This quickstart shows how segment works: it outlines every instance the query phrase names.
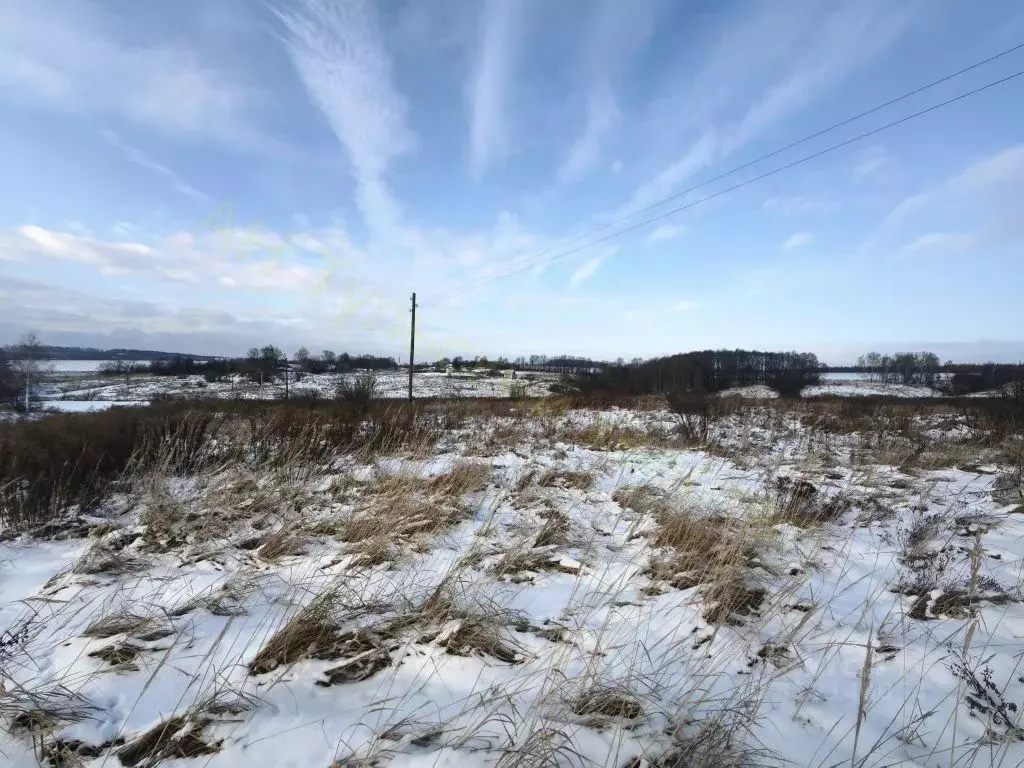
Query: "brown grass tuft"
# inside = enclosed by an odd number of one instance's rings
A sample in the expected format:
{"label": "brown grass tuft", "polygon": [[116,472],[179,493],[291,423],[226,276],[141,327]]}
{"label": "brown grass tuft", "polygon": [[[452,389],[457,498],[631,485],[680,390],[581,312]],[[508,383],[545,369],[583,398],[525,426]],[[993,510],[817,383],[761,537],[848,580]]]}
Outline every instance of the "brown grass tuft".
{"label": "brown grass tuft", "polygon": [[205,733],[206,729],[226,715],[238,716],[255,705],[251,699],[215,697],[199,704],[183,714],[170,717],[134,739],[115,753],[123,766],[151,768],[164,760],[201,757],[219,753],[222,741],[210,741]]}
{"label": "brown grass tuft", "polygon": [[571,704],[571,711],[575,714],[586,717],[599,719],[608,718],[630,720],[638,720],[644,716],[644,709],[640,702],[633,696],[626,692],[609,688],[597,687],[584,693]]}
{"label": "brown grass tuft", "polygon": [[300,535],[291,529],[284,527],[266,537],[258,550],[258,554],[265,560],[274,561],[283,557],[301,555],[305,553],[306,540]]}
{"label": "brown grass tuft", "polygon": [[592,472],[581,471],[559,470],[550,469],[544,472],[537,478],[537,486],[545,487],[571,488],[584,491],[589,490],[595,482],[595,478]]}
{"label": "brown grass tuft", "polygon": [[144,558],[133,553],[114,549],[102,542],[96,542],[79,560],[74,567],[73,572],[82,575],[96,575],[100,574],[119,575],[143,571],[149,566],[149,562]]}
{"label": "brown grass tuft", "polygon": [[326,592],[316,598],[296,615],[264,645],[248,665],[251,674],[258,675],[269,673],[282,666],[307,658],[336,658],[338,641],[340,633],[336,616],[337,602],[336,593]]}
{"label": "brown grass tuft", "polygon": [[88,624],[81,634],[85,637],[103,639],[123,634],[128,635],[133,635],[142,633],[157,627],[158,623],[155,619],[141,616],[127,612],[122,612],[102,616]]}
{"label": "brown grass tuft", "polygon": [[96,658],[115,667],[134,670],[138,669],[133,663],[140,653],[146,650],[145,648],[129,642],[117,642],[87,654],[91,658]]}

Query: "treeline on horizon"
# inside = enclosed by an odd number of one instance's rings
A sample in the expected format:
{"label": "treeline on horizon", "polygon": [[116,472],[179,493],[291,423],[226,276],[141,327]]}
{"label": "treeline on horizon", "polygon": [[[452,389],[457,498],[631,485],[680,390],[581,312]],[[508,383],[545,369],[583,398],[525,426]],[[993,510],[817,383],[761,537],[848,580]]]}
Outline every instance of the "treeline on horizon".
{"label": "treeline on horizon", "polygon": [[[1024,380],[1024,364],[943,362],[932,352],[867,353],[850,366],[826,366],[812,353],[735,350],[703,350],[647,359],[607,361],[572,355],[537,355],[493,358],[456,356],[417,364],[417,370],[516,368],[543,370],[562,374],[566,387],[587,390],[611,390],[633,394],[711,391],[754,385],[766,385],[785,395],[796,395],[802,388],[820,382],[822,372],[866,373],[873,382],[935,388],[956,395],[995,389]],[[217,358],[129,349],[100,350],[92,348],[46,345],[36,340],[31,356],[38,359],[110,359],[100,370],[107,375],[147,374],[161,376],[203,375],[210,381],[241,374],[264,382],[289,371],[297,375],[352,372],[357,370],[388,371],[401,367],[394,357],[366,354],[335,353],[329,349],[315,355],[303,346],[291,359],[274,344],[252,349],[242,358]],[[0,363],[19,359],[19,345],[0,347]]]}
{"label": "treeline on horizon", "polygon": [[650,394],[670,395],[691,392],[715,392],[735,387],[767,385],[784,396],[798,396],[803,388],[820,382],[823,367],[815,354],[794,352],[768,352],[744,350],[703,350],[638,361],[611,364],[597,371],[578,374],[569,378],[566,384],[586,392],[602,391],[633,395]]}
{"label": "treeline on horizon", "polygon": [[[147,361],[166,360],[176,356],[192,356],[155,350],[123,348],[104,349],[89,347],[48,345],[44,344],[39,347],[39,352],[44,359],[55,360],[86,361],[113,361],[118,360]],[[17,344],[0,346],[0,359],[15,359],[17,352],[21,345]]]}

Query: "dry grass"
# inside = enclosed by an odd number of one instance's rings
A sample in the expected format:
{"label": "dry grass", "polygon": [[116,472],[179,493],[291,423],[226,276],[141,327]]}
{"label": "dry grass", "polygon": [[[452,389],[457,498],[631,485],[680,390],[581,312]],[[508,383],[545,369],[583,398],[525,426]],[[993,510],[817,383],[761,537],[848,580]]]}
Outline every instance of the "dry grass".
{"label": "dry grass", "polygon": [[668,496],[666,492],[652,485],[645,484],[633,486],[623,486],[616,489],[611,498],[622,507],[630,510],[639,515],[647,515],[655,519],[660,519],[670,514],[671,506]]}
{"label": "dry grass", "polygon": [[386,474],[378,477],[366,490],[366,499],[352,515],[339,523],[336,533],[341,540],[351,542],[374,541],[374,550],[380,551],[380,540],[388,538],[408,538],[418,534],[433,534],[463,519],[470,512],[463,501],[466,495],[484,490],[490,481],[491,469],[488,463],[461,461],[454,464],[448,471],[432,477],[404,473]]}
{"label": "dry grass", "polygon": [[541,487],[569,488],[586,491],[592,487],[595,481],[594,472],[549,469],[543,472],[537,479],[537,485]]}
{"label": "dry grass", "polygon": [[570,704],[570,709],[574,714],[587,718],[588,724],[603,725],[603,721],[616,719],[620,720],[633,721],[641,719],[645,714],[643,705],[639,699],[627,691],[612,687],[596,686],[584,692]]}
{"label": "dry grass", "polygon": [[88,575],[106,574],[111,575],[121,575],[140,572],[146,570],[150,564],[148,560],[130,551],[118,550],[101,541],[93,544],[90,548],[79,560],[74,567],[73,572],[77,574]]}
{"label": "dry grass", "polygon": [[220,752],[221,741],[211,741],[204,732],[216,722],[230,716],[237,717],[255,706],[254,700],[235,695],[230,697],[220,695],[200,703],[181,714],[170,717],[132,740],[116,752],[121,764],[130,768],[136,766],[151,768],[166,760],[207,756]]}
{"label": "dry grass", "polygon": [[159,622],[155,619],[127,612],[117,612],[101,616],[88,624],[83,631],[82,636],[90,638],[104,639],[120,635],[138,635],[154,629],[159,626]]}
{"label": "dry grass", "polygon": [[549,510],[545,509],[540,514],[541,518],[546,518],[543,526],[534,539],[533,548],[560,546],[567,543],[571,527],[570,521],[564,513],[557,509]]}
{"label": "dry grass", "polygon": [[777,480],[773,511],[770,516],[772,523],[786,523],[802,528],[816,528],[825,524],[839,522],[851,506],[850,502],[840,494],[826,499],[818,488],[808,481],[782,477]]}
{"label": "dry grass", "polygon": [[398,623],[418,627],[416,633],[417,641],[436,645],[457,656],[481,655],[491,657],[506,664],[519,664],[525,659],[525,651],[509,636],[508,627],[524,625],[525,618],[520,614],[506,610],[487,600],[470,601],[465,592],[466,587],[457,578],[457,573],[452,573],[434,589],[414,611],[399,619]]}
{"label": "dry grass", "polygon": [[492,573],[497,577],[512,577],[513,581],[519,582],[530,580],[525,574],[552,571],[574,575],[578,575],[580,571],[578,567],[563,564],[554,552],[555,546],[542,546],[538,548],[508,551],[492,569]]}
{"label": "dry grass", "polygon": [[206,611],[216,616],[226,617],[243,615],[246,613],[245,606],[248,600],[261,589],[263,578],[260,574],[243,570],[235,572],[222,584],[214,586],[170,611],[169,615],[173,617],[183,616],[197,610]]}
{"label": "dry grass", "polygon": [[340,635],[339,608],[339,597],[335,591],[327,591],[316,598],[293,617],[263,646],[248,665],[251,674],[258,675],[269,673],[281,666],[309,658],[329,659],[338,657],[339,652],[338,643]]}
{"label": "dry grass", "polygon": [[686,589],[702,585],[705,619],[714,624],[738,624],[758,610],[767,595],[767,591],[756,583],[755,572],[761,564],[759,550],[767,545],[770,534],[763,521],[752,518],[742,520],[676,505],[671,511],[660,516],[652,541],[653,546],[670,551],[665,556],[652,558],[647,572],[654,582],[666,582],[674,588]]}
{"label": "dry grass", "polygon": [[96,658],[112,666],[128,670],[139,670],[133,663],[146,648],[129,642],[117,642],[87,654],[91,658]]}
{"label": "dry grass", "polygon": [[570,426],[560,425],[552,430],[552,436],[565,443],[582,446],[595,451],[625,451],[646,448],[681,449],[694,445],[695,441],[691,439],[677,427],[666,427],[659,424],[648,425],[644,428],[598,421],[586,426]]}
{"label": "dry grass", "polygon": [[265,538],[258,550],[258,554],[265,560],[274,561],[287,556],[296,556],[304,554],[307,542],[304,537],[287,527],[283,527]]}

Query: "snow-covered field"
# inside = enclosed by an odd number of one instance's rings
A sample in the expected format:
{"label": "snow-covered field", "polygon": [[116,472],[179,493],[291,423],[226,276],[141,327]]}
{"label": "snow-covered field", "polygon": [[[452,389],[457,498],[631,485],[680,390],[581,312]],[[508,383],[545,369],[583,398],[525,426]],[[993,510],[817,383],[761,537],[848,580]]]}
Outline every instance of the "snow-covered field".
{"label": "snow-covered field", "polygon": [[[54,373],[61,374],[73,374],[96,373],[100,371],[104,366],[112,362],[108,360],[55,360],[47,363]],[[136,364],[143,361],[122,361],[131,364]]]}
{"label": "snow-covered field", "polygon": [[[121,401],[134,403],[149,402],[162,398],[241,399],[283,399],[286,393],[282,381],[262,386],[239,375],[225,381],[207,382],[203,376],[171,377],[132,375],[126,382],[123,378],[96,376],[96,368],[73,368],[82,361],[64,361],[69,367],[54,378],[41,393],[52,407],[55,401],[72,400],[98,403]],[[505,375],[495,377],[479,372],[463,372],[448,376],[442,373],[426,372],[414,376],[414,397],[419,398],[507,397],[514,391],[529,398],[550,395],[550,386],[560,379],[556,374],[521,373],[515,381]],[[872,382],[868,374],[846,373],[827,373],[822,375],[822,384],[804,388],[803,397],[832,396],[875,396],[909,398],[942,397],[941,392],[927,388]],[[289,394],[294,397],[313,396],[321,398],[333,397],[343,374],[307,375],[301,382],[290,384]],[[387,371],[376,374],[376,396],[388,399],[406,398],[408,393],[408,374],[404,371]],[[765,384],[725,390],[722,396],[740,396],[756,399],[773,399],[778,395]],[[81,409],[81,406],[62,406],[58,403],[55,407],[61,410]],[[984,392],[972,396],[990,396],[998,393]]]}
{"label": "snow-covered field", "polygon": [[[231,399],[281,399],[286,395],[283,381],[261,386],[239,375],[227,381],[207,382],[203,376],[161,377],[146,375],[132,375],[127,382],[122,378],[82,375],[63,377],[48,384],[43,393],[48,400],[133,401],[150,401],[162,397],[181,397]],[[450,377],[442,373],[416,373],[414,380],[414,395],[418,398],[443,397],[508,397],[514,387],[529,396],[548,395],[550,385],[559,377],[545,374],[526,374],[529,378],[492,377],[479,374],[455,374]],[[314,396],[331,399],[345,374],[306,375],[301,382],[289,384],[289,392],[292,397]],[[376,374],[375,393],[380,398],[405,398],[408,394],[408,373],[401,371],[388,371]]]}
{"label": "snow-covered field", "polygon": [[0,549],[0,752],[9,765],[320,766],[653,766],[1013,766],[1024,762],[1024,694],[1020,468],[1006,463],[1021,448],[1020,435],[987,436],[954,412],[918,416],[887,434],[825,430],[803,411],[750,406],[709,424],[706,440],[694,419],[659,410],[562,411],[554,402],[503,415],[475,415],[412,450],[337,455],[315,465],[276,465],[254,458],[189,476],[156,473],[136,478],[99,513],[37,537],[3,538]]}
{"label": "snow-covered field", "polygon": [[106,410],[112,407],[128,407],[149,405],[149,401],[123,401],[101,400],[61,400],[40,401],[39,409],[43,411],[72,412],[78,413],[102,410]]}

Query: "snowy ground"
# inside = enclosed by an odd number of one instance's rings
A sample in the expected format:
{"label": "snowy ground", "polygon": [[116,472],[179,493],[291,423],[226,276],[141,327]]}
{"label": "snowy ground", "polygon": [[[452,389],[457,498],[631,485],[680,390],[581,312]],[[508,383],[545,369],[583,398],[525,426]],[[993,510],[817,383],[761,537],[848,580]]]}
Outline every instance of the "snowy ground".
{"label": "snowy ground", "polygon": [[539,406],[514,417],[482,417],[404,455],[345,455],[318,467],[229,466],[195,477],[140,476],[105,512],[44,541],[26,536],[0,543],[0,748],[9,765],[338,766],[829,766],[1019,765],[1024,759],[1024,736],[1018,706],[1024,698],[1020,474],[1002,462],[1021,443],[995,444],[953,415],[917,418],[914,457],[894,462],[896,438],[816,429],[800,413],[751,407],[712,423],[707,440],[694,445],[687,420],[666,411],[568,411]]}
{"label": "snowy ground", "polygon": [[[104,377],[84,373],[75,375],[66,374],[48,384],[43,394],[48,401],[69,400],[101,402],[108,401],[151,401],[161,396],[236,399],[278,399],[286,396],[283,382],[261,386],[241,376],[233,377],[230,381],[207,382],[203,376],[165,377],[133,375],[126,381],[120,377]],[[414,395],[418,398],[445,397],[508,397],[515,387],[529,396],[542,396],[549,393],[549,386],[559,377],[545,374],[526,374],[529,378],[492,377],[473,373],[447,375],[429,372],[416,374],[414,378]],[[307,375],[300,383],[292,383],[289,389],[292,396],[333,397],[342,374]],[[389,371],[376,374],[376,396],[384,398],[405,398],[408,393],[408,373],[400,371]]]}
{"label": "snowy ground", "polygon": [[[282,382],[261,386],[239,375],[227,381],[207,382],[202,376],[172,377],[133,375],[126,381],[118,377],[103,377],[82,362],[64,361],[66,364],[41,393],[47,401],[47,406],[56,410],[96,410],[107,402],[143,403],[166,397],[216,399],[282,399],[286,394]],[[521,373],[515,381],[505,375],[493,377],[481,372],[462,372],[449,377],[442,373],[416,373],[414,380],[414,394],[416,398],[508,397],[513,391],[531,397],[546,396],[559,377],[555,374]],[[942,396],[941,392],[929,388],[871,382],[868,374],[844,373],[824,373],[821,384],[803,389],[803,397],[832,396],[881,396],[905,398],[929,398]],[[334,374],[306,376],[302,381],[289,387],[291,396],[333,397],[342,376]],[[376,393],[378,397],[398,399],[408,397],[408,374],[404,371],[389,371],[377,374]],[[758,385],[722,391],[721,396],[740,396],[753,399],[774,399],[778,395],[767,386]],[[62,404],[62,401],[90,402],[89,406]],[[990,396],[997,393],[987,391],[973,396]]]}

